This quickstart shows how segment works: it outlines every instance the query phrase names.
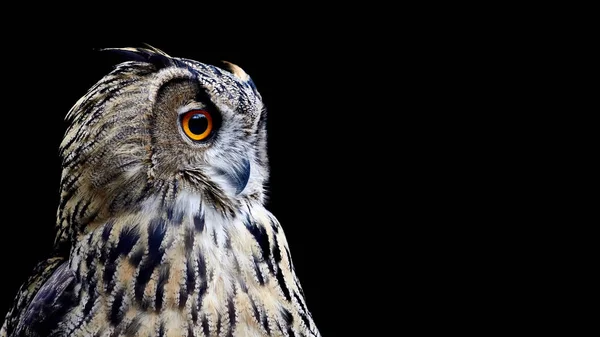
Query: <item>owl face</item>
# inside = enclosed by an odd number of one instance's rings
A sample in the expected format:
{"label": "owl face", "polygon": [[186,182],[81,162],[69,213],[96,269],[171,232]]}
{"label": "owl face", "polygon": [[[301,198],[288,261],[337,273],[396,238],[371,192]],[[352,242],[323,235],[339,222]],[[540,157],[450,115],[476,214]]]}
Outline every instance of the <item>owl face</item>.
{"label": "owl face", "polygon": [[265,173],[266,155],[260,150],[264,148],[263,138],[264,120],[264,110],[260,98],[249,82],[249,78],[238,77],[233,73],[226,72],[194,62],[188,61],[193,75],[188,80],[172,80],[162,85],[156,92],[154,108],[152,112],[155,122],[151,130],[153,154],[151,177],[160,181],[178,179],[185,184],[187,189],[206,193],[211,190],[221,191],[227,199],[235,199],[245,195],[254,195],[261,190]]}
{"label": "owl face", "polygon": [[191,60],[171,57],[158,50],[140,49],[117,49],[131,60],[118,65],[75,104],[67,116],[70,125],[61,145],[63,164],[59,218],[63,228],[105,218],[118,212],[143,205],[145,200],[151,199],[167,205],[183,195],[190,194],[200,197],[203,202],[225,212],[248,200],[262,202],[264,197],[264,183],[268,176],[266,145],[266,114],[261,98],[249,76],[238,66],[228,63],[221,68]]}

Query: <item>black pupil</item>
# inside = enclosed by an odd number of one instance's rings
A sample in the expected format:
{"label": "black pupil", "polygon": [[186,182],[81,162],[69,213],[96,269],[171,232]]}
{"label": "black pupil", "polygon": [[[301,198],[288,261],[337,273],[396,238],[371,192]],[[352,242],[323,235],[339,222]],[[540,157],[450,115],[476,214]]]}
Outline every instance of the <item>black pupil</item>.
{"label": "black pupil", "polygon": [[198,135],[199,135],[205,132],[208,127],[208,121],[206,117],[202,114],[194,114],[190,119],[188,125],[189,129],[193,134]]}

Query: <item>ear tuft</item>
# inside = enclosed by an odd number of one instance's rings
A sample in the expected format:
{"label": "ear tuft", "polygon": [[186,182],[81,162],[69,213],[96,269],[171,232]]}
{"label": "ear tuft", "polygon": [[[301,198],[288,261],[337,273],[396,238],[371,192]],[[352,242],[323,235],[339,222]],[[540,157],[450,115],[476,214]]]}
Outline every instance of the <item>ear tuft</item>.
{"label": "ear tuft", "polygon": [[112,52],[119,55],[123,57],[128,61],[137,61],[141,62],[150,63],[157,67],[159,69],[165,68],[171,66],[175,64],[175,60],[168,55],[164,52],[160,50],[149,45],[146,46],[149,48],[104,48],[99,50]]}
{"label": "ear tuft", "polygon": [[251,78],[250,77],[243,69],[236,65],[230,62],[226,61],[221,61],[224,65],[224,69],[228,70],[230,72],[235,76],[241,80],[245,82],[249,80]]}

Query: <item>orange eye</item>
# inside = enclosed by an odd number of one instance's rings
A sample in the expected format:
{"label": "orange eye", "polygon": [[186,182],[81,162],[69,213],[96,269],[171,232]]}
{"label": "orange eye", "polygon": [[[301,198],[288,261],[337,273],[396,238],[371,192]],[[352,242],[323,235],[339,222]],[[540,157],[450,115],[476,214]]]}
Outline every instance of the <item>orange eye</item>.
{"label": "orange eye", "polygon": [[188,137],[193,140],[198,141],[206,139],[210,135],[213,128],[213,122],[212,117],[210,113],[204,110],[193,110],[184,114],[181,118],[181,123],[183,130]]}

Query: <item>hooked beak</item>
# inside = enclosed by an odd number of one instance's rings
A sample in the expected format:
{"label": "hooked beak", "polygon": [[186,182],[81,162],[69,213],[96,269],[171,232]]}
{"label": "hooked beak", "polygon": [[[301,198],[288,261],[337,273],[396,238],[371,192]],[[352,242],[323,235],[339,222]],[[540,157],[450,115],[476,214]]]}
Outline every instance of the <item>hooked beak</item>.
{"label": "hooked beak", "polygon": [[235,164],[228,168],[219,170],[220,172],[227,180],[235,190],[236,195],[240,194],[245,188],[248,182],[250,175],[251,165],[247,158],[243,158],[240,162]]}

